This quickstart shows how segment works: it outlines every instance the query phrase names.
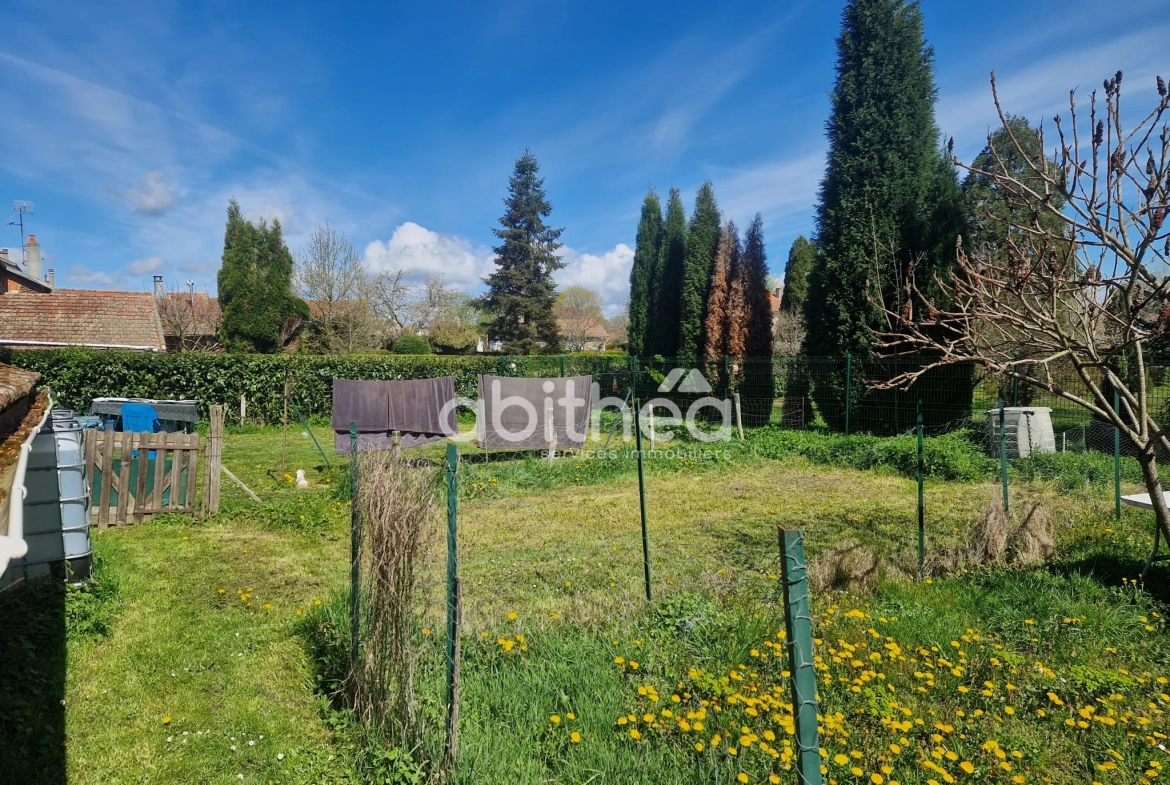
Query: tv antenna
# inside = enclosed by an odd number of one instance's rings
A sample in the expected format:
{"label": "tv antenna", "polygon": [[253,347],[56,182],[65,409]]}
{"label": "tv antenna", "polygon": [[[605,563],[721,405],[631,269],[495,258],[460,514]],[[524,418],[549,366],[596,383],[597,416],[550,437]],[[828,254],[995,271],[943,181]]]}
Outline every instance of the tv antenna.
{"label": "tv antenna", "polygon": [[25,215],[33,215],[35,212],[35,205],[33,202],[24,200],[14,200],[14,204],[12,211],[16,214],[17,218],[7,224],[20,226],[22,253],[25,246],[26,237],[23,222]]}

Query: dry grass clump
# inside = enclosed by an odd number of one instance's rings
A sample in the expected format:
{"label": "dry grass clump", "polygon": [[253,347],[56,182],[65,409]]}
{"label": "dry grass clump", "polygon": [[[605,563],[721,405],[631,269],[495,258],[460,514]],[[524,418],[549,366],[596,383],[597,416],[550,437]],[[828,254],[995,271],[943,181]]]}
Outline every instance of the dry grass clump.
{"label": "dry grass clump", "polygon": [[357,672],[352,674],[355,709],[367,726],[381,732],[389,742],[413,746],[419,740],[418,707],[413,688],[413,671],[417,653],[413,641],[416,614],[415,599],[420,565],[434,549],[437,538],[436,514],[437,502],[435,470],[411,467],[407,462],[388,453],[373,452],[360,455],[357,500],[361,524],[362,613],[361,652]]}
{"label": "dry grass clump", "polygon": [[981,566],[1006,564],[1025,565],[1043,562],[1055,552],[1055,521],[1050,511],[1040,503],[1026,503],[1018,505],[1009,516],[1004,509],[1002,495],[994,493],[983,508],[962,560],[969,566]]}
{"label": "dry grass clump", "polygon": [[819,593],[829,591],[847,592],[859,596],[871,593],[876,587],[880,579],[900,575],[902,571],[885,559],[873,548],[853,540],[847,540],[817,558],[810,560],[809,573],[810,592]]}

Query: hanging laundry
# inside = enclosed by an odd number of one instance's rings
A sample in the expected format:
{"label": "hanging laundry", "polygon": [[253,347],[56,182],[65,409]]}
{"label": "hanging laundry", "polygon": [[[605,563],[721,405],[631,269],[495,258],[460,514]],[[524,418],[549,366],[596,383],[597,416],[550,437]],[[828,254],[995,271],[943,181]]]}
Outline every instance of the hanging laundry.
{"label": "hanging laundry", "polygon": [[400,446],[404,448],[419,446],[457,434],[454,381],[452,376],[438,378],[406,381],[392,380],[365,381],[333,379],[333,405],[331,425],[335,435],[335,452],[340,455],[349,452],[349,429],[351,421],[357,423],[359,452],[390,450],[393,445],[393,433],[398,432],[401,437]]}
{"label": "hanging laundry", "polygon": [[583,447],[589,429],[593,390],[591,376],[537,379],[480,375],[477,421],[477,438],[482,448],[522,450],[547,449],[555,436],[556,449]]}

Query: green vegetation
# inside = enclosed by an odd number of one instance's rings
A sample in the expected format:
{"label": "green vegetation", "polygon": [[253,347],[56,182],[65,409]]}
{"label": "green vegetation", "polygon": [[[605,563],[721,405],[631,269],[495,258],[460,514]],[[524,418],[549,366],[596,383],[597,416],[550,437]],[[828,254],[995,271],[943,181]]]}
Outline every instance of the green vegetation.
{"label": "green vegetation", "polygon": [[499,219],[501,228],[491,230],[502,243],[493,248],[496,268],[486,279],[488,290],[481,299],[481,305],[491,314],[491,335],[503,342],[506,352],[515,354],[556,353],[560,351],[561,341],[553,310],[556,296],[552,273],[565,266],[556,252],[562,244],[557,241],[563,230],[545,225],[545,220],[551,215],[552,207],[545,194],[543,178],[538,177],[539,165],[534,155],[527,149],[516,162],[509,183],[504,215]]}
{"label": "green vegetation", "polygon": [[790,249],[785,270],[781,308],[786,312],[803,313],[808,296],[809,278],[816,261],[816,246],[801,234],[793,243]]}
{"label": "green vegetation", "polygon": [[645,355],[671,357],[678,355],[681,296],[681,287],[684,276],[687,253],[687,229],[685,209],[678,188],[672,188],[669,193],[663,230],[660,255],[655,272],[650,311],[655,317],[651,321],[645,348]]}
{"label": "green vegetation", "polygon": [[[701,351],[704,344],[704,328],[711,277],[720,234],[720,216],[712,184],[708,181],[703,183],[696,195],[694,210],[687,225],[686,250],[680,289],[681,294],[679,320],[678,356],[694,361],[701,357]],[[667,229],[669,238],[671,229],[668,215]]]}
{"label": "green vegetation", "polygon": [[275,354],[280,351],[301,320],[309,316],[308,305],[291,294],[293,263],[292,257],[284,242],[279,221],[275,219],[270,226],[262,218],[258,225],[244,219],[238,203],[233,198],[228,205],[222,265],[217,277],[218,295],[223,315],[220,331],[220,340],[229,350]]}
{"label": "green vegetation", "polygon": [[[1131,585],[1150,543],[1146,515],[1127,509],[1122,522],[1113,522],[1108,455],[1047,455],[1013,466],[1013,495],[1046,506],[1058,521],[1059,557],[1047,566],[936,577],[920,584],[898,576],[915,562],[914,440],[759,430],[707,457],[686,440],[682,457],[650,456],[647,474],[655,605],[641,600],[641,554],[634,462],[623,446],[606,458],[507,459],[464,448],[460,536],[466,625],[459,781],[479,783],[621,781],[636,772],[649,784],[785,776],[786,686],[776,633],[781,623],[776,586],[776,525],[803,527],[814,568],[847,545],[880,555],[884,576],[872,596],[860,598],[822,590],[813,595],[818,627],[827,767],[842,785],[891,769],[886,779],[923,784],[933,775],[917,762],[929,759],[962,781],[964,760],[989,781],[1132,783],[1144,775],[1134,762],[1167,761],[1145,738],[1164,729],[1170,640],[1162,617],[1170,586],[1159,567],[1146,593]],[[20,758],[37,773],[68,769],[69,782],[201,781],[358,782],[418,783],[441,750],[444,550],[427,553],[420,574],[417,687],[427,737],[413,752],[370,748],[364,731],[334,694],[342,682],[347,653],[349,516],[343,455],[326,467],[308,438],[292,427],[282,473],[279,428],[229,428],[224,462],[267,502],[258,508],[231,484],[224,487],[224,513],[207,522],[169,514],[145,524],[94,532],[98,580],[82,593],[35,585],[57,626],[0,630],[3,652],[21,651],[39,686],[22,693],[29,710],[4,713],[2,764]],[[928,549],[961,546],[995,485],[995,465],[962,433],[926,439]],[[751,718],[735,694],[762,700],[779,688],[777,704]],[[443,445],[429,445],[411,454],[437,463]],[[959,676],[938,664],[938,657],[967,660]],[[301,491],[291,480],[296,468],[305,469],[312,487]],[[1014,770],[1003,771],[990,740],[1003,750]],[[955,751],[956,760],[930,757],[934,749]],[[696,732],[694,715],[705,707],[705,729]],[[1126,460],[1126,491],[1138,475]],[[845,657],[840,639],[864,654]],[[64,699],[65,714],[41,710]]]}
{"label": "green vegetation", "polygon": [[655,271],[660,261],[663,231],[662,207],[657,194],[652,188],[644,199],[635,242],[634,258],[630,275],[630,296],[628,304],[628,330],[630,353],[636,356],[643,354],[648,344],[648,336],[652,319],[658,318],[651,311],[652,287],[659,281]]}
{"label": "green vegetation", "polygon": [[400,355],[433,355],[434,351],[430,343],[425,337],[409,334],[405,334],[394,341],[390,349],[392,353]]}

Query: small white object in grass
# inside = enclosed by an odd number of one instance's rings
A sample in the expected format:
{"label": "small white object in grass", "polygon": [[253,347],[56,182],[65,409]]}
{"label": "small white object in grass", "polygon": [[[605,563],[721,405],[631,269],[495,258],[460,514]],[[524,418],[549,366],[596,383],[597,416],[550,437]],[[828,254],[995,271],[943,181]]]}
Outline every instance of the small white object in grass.
{"label": "small white object in grass", "polygon": [[249,746],[254,746],[255,744],[255,740],[250,740],[249,742]]}
{"label": "small white object in grass", "polygon": [[305,439],[309,438],[309,433],[306,431],[302,431],[301,434],[301,439]]}
{"label": "small white object in grass", "polygon": [[300,488],[306,488],[310,486],[305,476],[303,469],[297,469],[296,474],[296,485]]}
{"label": "small white object in grass", "polygon": [[231,745],[230,750],[233,752],[235,752],[237,748],[236,749],[236,745]]}
{"label": "small white object in grass", "polygon": [[283,753],[279,753],[277,756],[277,760],[281,762],[284,758],[284,754]]}

